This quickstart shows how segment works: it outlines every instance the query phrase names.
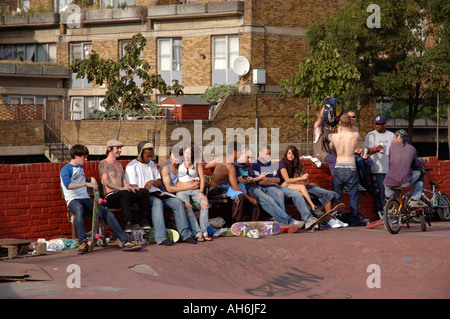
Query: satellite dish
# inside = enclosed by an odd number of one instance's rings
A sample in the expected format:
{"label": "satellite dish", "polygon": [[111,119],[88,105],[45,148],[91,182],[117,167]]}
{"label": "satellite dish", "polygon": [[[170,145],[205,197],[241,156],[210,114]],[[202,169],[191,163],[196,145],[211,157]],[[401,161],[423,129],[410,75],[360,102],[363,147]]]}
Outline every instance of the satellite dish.
{"label": "satellite dish", "polygon": [[233,68],[232,68],[235,73],[240,76],[246,75],[249,72],[250,68],[250,64],[247,58],[243,56],[240,56],[236,58],[233,64]]}

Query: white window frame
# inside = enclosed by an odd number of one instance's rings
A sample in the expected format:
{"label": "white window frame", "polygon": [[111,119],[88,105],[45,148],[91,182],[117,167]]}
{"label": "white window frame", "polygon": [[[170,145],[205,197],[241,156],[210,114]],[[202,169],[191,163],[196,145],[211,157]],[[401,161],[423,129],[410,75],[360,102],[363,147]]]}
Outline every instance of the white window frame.
{"label": "white window frame", "polygon": [[[213,52],[212,61],[212,84],[228,84],[233,85],[239,82],[239,76],[232,70],[234,61],[239,55],[239,35],[224,35],[222,36],[212,36],[212,48]],[[220,45],[224,49],[219,51]]]}
{"label": "white window frame", "polygon": [[[175,38],[162,38],[158,39],[158,75],[159,73],[168,85],[172,84],[172,80],[178,80],[181,85],[182,83],[182,38],[177,37]],[[164,53],[162,51],[162,44],[164,43],[168,45],[168,52]],[[163,59],[166,59],[170,62],[163,63]],[[165,64],[169,66],[166,68],[162,66]],[[175,56],[178,55],[178,57]]]}
{"label": "white window frame", "polygon": [[[96,109],[98,110],[105,111],[105,108],[100,105],[103,100],[105,96],[72,96],[71,99],[70,109],[71,115],[71,120],[80,120],[87,119],[92,112]],[[80,103],[76,106],[76,102]]]}
{"label": "white window frame", "polygon": [[[75,42],[70,44],[70,63],[72,64],[73,60],[77,58],[88,59],[91,53],[92,49],[92,42]],[[92,83],[89,83],[86,78],[78,79],[76,77],[77,73],[73,72],[71,74],[71,88],[92,88]],[[78,52],[74,52],[74,48],[75,49],[79,50],[79,55]]]}
{"label": "white window frame", "polygon": [[[36,96],[29,96],[23,95],[25,96],[14,95],[10,95],[8,101],[9,99],[9,104],[17,105],[22,104],[36,104]],[[27,99],[32,99],[32,103],[25,103],[23,102]],[[13,102],[12,99],[19,100],[19,103],[11,103]]]}

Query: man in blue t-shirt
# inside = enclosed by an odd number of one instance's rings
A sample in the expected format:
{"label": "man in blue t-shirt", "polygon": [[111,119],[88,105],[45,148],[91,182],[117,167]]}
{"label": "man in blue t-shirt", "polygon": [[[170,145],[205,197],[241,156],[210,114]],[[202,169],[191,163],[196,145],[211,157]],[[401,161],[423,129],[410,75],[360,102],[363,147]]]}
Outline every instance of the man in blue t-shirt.
{"label": "man in blue t-shirt", "polygon": [[[89,154],[87,147],[76,143],[70,150],[71,161],[61,169],[60,174],[61,185],[68,208],[75,216],[76,227],[80,245],[78,249],[78,253],[87,253],[89,249],[87,242],[84,220],[84,213],[92,214],[94,201],[88,196],[87,187],[91,187],[98,191],[98,184],[94,177],[86,179],[83,168]],[[128,240],[128,236],[124,232],[118,223],[113,213],[112,213],[104,207],[100,205],[99,213],[99,217],[105,221],[110,226],[111,230],[119,240],[123,242],[123,250],[138,250],[142,248],[136,242]]]}
{"label": "man in blue t-shirt", "polygon": [[[270,161],[271,151],[269,146],[264,144],[259,146],[258,159],[251,166],[254,171],[256,176],[258,176],[263,173],[267,173],[266,178],[259,183],[260,186],[263,186],[263,190],[272,197],[276,198],[278,203],[279,203],[285,212],[285,206],[284,201],[290,198],[300,214],[303,223],[310,225],[313,225],[316,219],[312,215],[302,195],[297,190],[279,186],[280,178],[277,172],[277,167]],[[306,225],[305,228],[309,228]],[[292,219],[292,217],[288,216]]]}

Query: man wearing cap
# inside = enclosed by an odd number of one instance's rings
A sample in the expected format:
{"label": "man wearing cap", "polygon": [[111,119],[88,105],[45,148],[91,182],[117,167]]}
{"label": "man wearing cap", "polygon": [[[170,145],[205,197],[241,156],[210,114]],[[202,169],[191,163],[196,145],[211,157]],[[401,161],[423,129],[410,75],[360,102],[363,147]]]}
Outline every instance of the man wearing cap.
{"label": "man wearing cap", "polygon": [[394,133],[386,129],[386,117],[382,115],[377,115],[374,122],[375,126],[375,129],[367,133],[364,141],[363,148],[368,150],[368,154],[373,162],[371,169],[371,178],[373,187],[378,190],[378,193],[373,195],[374,197],[374,202],[376,210],[380,214],[383,212],[384,206],[385,189],[383,184],[389,165],[389,149],[393,141]]}
{"label": "man wearing cap", "polygon": [[106,153],[107,158],[99,162],[99,173],[103,187],[103,190],[109,207],[117,207],[122,209],[124,220],[126,224],[125,228],[125,232],[131,232],[133,223],[132,220],[131,205],[137,203],[140,209],[140,226],[146,229],[150,228],[148,221],[150,217],[149,197],[149,193],[147,190],[130,185],[125,178],[124,171],[122,164],[117,161],[121,153],[123,145],[120,141],[115,140],[111,140],[106,143],[107,149]]}
{"label": "man wearing cap", "polygon": [[153,160],[155,159],[153,145],[147,141],[141,141],[138,145],[138,158],[133,160],[126,166],[125,173],[125,178],[131,186],[143,188],[147,189],[151,193],[148,200],[151,208],[152,221],[155,232],[155,240],[157,244],[170,246],[175,243],[167,237],[167,233],[164,221],[164,207],[173,211],[176,225],[182,241],[187,243],[196,244],[190,229],[182,200],[174,196],[166,195],[163,196],[160,189],[162,182],[160,173]]}
{"label": "man wearing cap", "polygon": [[393,142],[389,150],[389,166],[384,180],[385,192],[386,198],[397,198],[400,192],[390,188],[400,186],[405,188],[413,185],[411,198],[408,205],[412,208],[428,207],[421,199],[423,187],[422,172],[419,170],[424,168],[423,162],[418,158],[416,149],[411,145],[407,143],[408,135],[405,130],[401,129],[394,132]]}

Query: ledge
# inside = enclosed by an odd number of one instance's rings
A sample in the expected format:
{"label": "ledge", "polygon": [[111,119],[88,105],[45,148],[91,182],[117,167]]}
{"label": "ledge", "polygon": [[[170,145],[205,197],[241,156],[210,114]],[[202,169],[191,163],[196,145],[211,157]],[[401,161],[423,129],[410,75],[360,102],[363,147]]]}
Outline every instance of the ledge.
{"label": "ledge", "polygon": [[40,65],[24,64],[16,63],[18,64],[8,63],[0,63],[0,74],[4,74],[22,76],[36,75],[37,76],[45,76],[63,78],[68,78],[69,74],[68,67],[64,66],[52,65]]}
{"label": "ledge", "polygon": [[172,5],[165,5],[148,7],[148,19],[158,20],[179,19],[197,17],[226,16],[243,15],[244,11],[244,2],[240,1],[236,1],[234,2],[220,2],[206,3],[194,4]]}
{"label": "ledge", "polygon": [[45,27],[48,26],[54,26],[59,24],[60,17],[60,13],[39,13],[32,15],[14,16],[10,15],[4,16],[0,19],[0,28],[15,27],[19,27],[34,26],[32,27],[41,26]]}

